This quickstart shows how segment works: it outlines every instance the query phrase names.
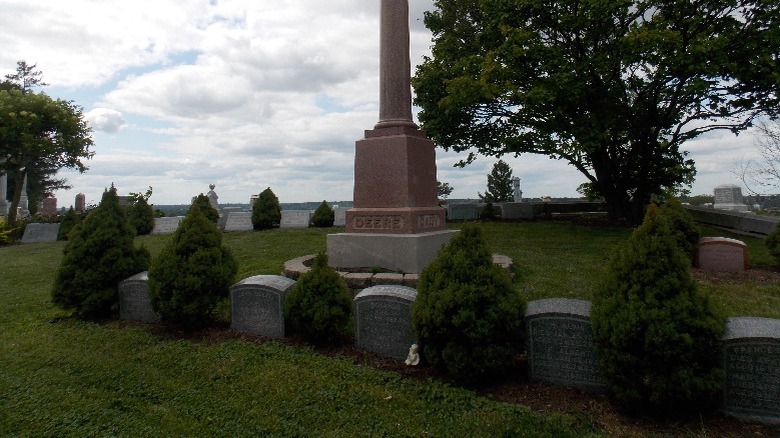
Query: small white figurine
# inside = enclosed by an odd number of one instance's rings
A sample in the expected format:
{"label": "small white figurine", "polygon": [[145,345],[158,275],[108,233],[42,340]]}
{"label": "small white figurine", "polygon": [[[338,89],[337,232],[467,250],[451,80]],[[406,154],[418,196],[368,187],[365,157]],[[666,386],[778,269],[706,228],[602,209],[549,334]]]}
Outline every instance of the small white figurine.
{"label": "small white figurine", "polygon": [[418,365],[420,361],[420,357],[418,351],[418,344],[412,344],[409,350],[408,358],[404,361],[407,366],[414,366]]}

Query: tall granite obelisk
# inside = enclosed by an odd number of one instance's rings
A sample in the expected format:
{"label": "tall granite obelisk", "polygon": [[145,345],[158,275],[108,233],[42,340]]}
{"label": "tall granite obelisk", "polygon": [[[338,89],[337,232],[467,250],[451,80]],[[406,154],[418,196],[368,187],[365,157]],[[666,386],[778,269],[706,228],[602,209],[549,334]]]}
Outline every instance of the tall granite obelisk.
{"label": "tall granite obelisk", "polygon": [[454,232],[446,229],[445,210],[438,205],[436,178],[435,146],[412,120],[411,99],[408,10],[408,0],[381,0],[380,63],[380,98],[379,121],[372,130],[365,131],[365,137],[356,142],[354,196],[353,208],[346,212],[346,233],[329,235],[327,239],[327,248],[330,264],[340,268],[377,267],[409,273],[417,273],[432,260]]}

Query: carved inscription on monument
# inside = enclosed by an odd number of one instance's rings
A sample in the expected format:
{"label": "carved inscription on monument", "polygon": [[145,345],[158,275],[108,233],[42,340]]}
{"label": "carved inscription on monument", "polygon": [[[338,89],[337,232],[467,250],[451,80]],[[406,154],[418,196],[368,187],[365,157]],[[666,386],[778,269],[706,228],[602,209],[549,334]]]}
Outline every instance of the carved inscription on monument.
{"label": "carved inscription on monument", "polygon": [[404,219],[399,215],[387,215],[385,216],[356,216],[352,218],[353,228],[356,229],[373,229],[378,230],[399,229],[404,227]]}
{"label": "carved inscription on monument", "polygon": [[416,292],[413,288],[402,286],[374,286],[363,291],[355,297],[356,321],[356,346],[360,348],[399,360],[404,360],[407,356],[409,348],[412,344],[416,343],[416,339],[411,329],[411,306],[416,296]]}
{"label": "carved inscription on monument", "polygon": [[439,215],[420,215],[418,218],[418,228],[437,228],[441,225],[441,220]]}
{"label": "carved inscription on monument", "polygon": [[[530,379],[549,382],[560,385],[578,388],[594,392],[604,392],[608,387],[608,383],[601,373],[594,352],[594,344],[589,319],[589,303],[578,300],[549,299],[529,303],[527,318],[529,374]],[[531,314],[536,307],[541,307],[542,311]],[[544,301],[543,306],[533,305]]]}

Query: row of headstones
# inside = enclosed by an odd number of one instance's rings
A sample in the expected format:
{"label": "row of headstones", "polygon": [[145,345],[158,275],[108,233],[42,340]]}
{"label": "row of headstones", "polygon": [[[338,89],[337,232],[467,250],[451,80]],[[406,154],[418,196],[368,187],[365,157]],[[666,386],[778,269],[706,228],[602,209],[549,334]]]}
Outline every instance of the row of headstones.
{"label": "row of headstones", "polygon": [[[225,208],[218,222],[218,226],[225,231],[249,231],[253,229],[251,218],[252,213]],[[310,226],[313,212],[309,210],[281,210],[280,228],[305,228]],[[175,232],[179,224],[183,219],[182,215],[174,217],[169,217],[155,218],[155,223],[152,234],[169,234]],[[339,227],[345,226],[346,222],[346,212],[349,208],[341,207],[334,207],[334,226]]]}
{"label": "row of headstones", "polygon": [[[594,352],[594,344],[590,324],[590,301],[554,298],[529,302],[526,310],[527,352],[530,379],[600,393],[606,392],[609,384],[601,373]],[[736,417],[768,424],[780,424],[780,320],[754,317],[734,317],[728,319],[723,340],[723,361],[725,376],[723,411]],[[405,359],[416,339],[411,329],[411,308],[417,293],[415,289],[407,286],[387,285],[366,288],[355,296],[355,344],[359,348],[401,361]],[[245,333],[279,339],[285,337],[283,307],[285,295],[296,282],[286,277],[271,275],[259,275],[244,279],[230,287],[231,329]],[[119,287],[121,319],[155,323],[160,318],[151,308],[148,295],[148,274],[144,272],[122,282]]]}

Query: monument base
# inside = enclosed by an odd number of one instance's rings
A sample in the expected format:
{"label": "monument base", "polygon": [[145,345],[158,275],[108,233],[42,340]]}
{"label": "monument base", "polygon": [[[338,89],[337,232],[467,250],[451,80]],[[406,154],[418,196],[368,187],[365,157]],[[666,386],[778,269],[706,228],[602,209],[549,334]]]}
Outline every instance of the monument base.
{"label": "monument base", "polygon": [[419,273],[428,264],[434,260],[439,251],[458,230],[442,230],[433,232],[414,234],[393,234],[349,233],[331,234],[327,236],[327,252],[330,266],[337,268],[367,268],[376,267],[411,274]]}

